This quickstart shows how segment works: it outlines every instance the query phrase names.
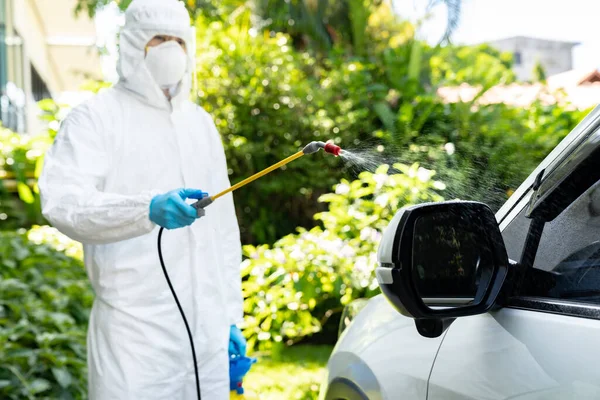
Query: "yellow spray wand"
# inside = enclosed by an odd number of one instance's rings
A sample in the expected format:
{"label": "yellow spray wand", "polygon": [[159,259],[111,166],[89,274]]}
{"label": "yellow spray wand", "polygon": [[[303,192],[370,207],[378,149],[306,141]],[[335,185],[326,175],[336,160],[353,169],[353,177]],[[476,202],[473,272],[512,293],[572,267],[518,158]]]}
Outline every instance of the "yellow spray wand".
{"label": "yellow spray wand", "polygon": [[326,152],[338,156],[342,150],[340,147],[330,143],[319,142],[315,141],[308,144],[304,149],[253,175],[217,194],[200,200],[192,205],[197,209],[199,217],[204,215],[204,208],[211,204],[215,200],[246,185],[287,164],[307,154],[311,154],[316,152],[322,148]]}

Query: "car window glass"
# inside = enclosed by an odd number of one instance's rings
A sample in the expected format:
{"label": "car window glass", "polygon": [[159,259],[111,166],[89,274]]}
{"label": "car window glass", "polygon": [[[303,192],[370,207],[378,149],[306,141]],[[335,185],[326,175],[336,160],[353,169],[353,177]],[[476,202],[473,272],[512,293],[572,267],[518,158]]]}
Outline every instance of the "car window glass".
{"label": "car window glass", "polygon": [[547,297],[595,303],[600,302],[600,182],[597,182],[568,207],[554,220],[545,224],[533,267],[536,269],[547,272],[550,279],[544,293],[539,293]]}
{"label": "car window glass", "polygon": [[580,258],[576,255],[586,256],[587,253],[579,253],[579,251],[600,240],[600,182],[598,182],[563,211],[555,220],[545,224],[533,267],[547,271],[553,271],[565,266],[566,259]]}

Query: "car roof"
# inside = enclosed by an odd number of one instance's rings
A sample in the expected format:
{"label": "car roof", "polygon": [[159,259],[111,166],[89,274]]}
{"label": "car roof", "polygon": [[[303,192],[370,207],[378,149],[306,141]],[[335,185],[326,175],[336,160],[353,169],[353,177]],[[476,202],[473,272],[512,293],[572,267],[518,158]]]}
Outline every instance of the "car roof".
{"label": "car roof", "polygon": [[[548,176],[552,174],[568,156],[572,154],[600,125],[600,105],[594,108],[550,153],[536,168],[505,203],[496,214],[497,222],[501,223],[527,194],[534,184],[539,175],[543,170],[543,176]],[[600,146],[599,141],[595,145]]]}

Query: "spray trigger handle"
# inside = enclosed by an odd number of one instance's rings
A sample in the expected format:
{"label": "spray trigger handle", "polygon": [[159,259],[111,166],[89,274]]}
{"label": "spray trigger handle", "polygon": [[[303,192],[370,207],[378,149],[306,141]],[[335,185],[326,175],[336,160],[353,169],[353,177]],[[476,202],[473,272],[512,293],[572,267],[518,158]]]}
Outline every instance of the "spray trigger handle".
{"label": "spray trigger handle", "polygon": [[204,209],[211,204],[212,204],[213,200],[212,197],[205,197],[192,204],[192,208],[193,206],[197,211],[197,215],[198,217],[202,217],[206,214]]}

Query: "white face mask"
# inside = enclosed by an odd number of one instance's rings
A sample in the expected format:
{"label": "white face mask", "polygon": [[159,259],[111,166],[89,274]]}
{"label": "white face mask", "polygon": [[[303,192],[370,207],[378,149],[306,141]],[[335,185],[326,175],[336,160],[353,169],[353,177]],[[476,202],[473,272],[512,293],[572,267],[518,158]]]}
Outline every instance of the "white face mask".
{"label": "white face mask", "polygon": [[188,62],[187,55],[181,45],[175,41],[168,41],[157,46],[148,48],[145,61],[147,67],[157,83],[162,88],[168,88],[178,84],[183,78],[187,70],[187,66]]}

